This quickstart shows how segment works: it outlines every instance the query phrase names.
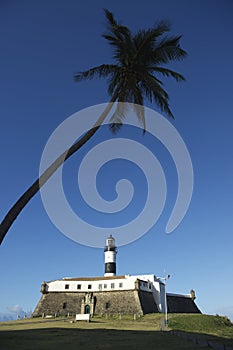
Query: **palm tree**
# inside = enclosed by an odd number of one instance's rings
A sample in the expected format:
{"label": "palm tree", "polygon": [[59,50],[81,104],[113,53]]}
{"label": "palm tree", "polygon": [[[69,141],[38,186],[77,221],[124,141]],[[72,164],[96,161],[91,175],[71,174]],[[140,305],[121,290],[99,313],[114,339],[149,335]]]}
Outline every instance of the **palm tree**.
{"label": "palm tree", "polygon": [[[184,77],[180,74],[172,70],[165,67],[170,61],[182,60],[187,54],[180,46],[180,42],[181,36],[166,37],[163,35],[171,30],[170,26],[167,22],[163,21],[151,28],[146,30],[140,30],[133,34],[129,28],[118,23],[111,12],[105,9],[104,10],[108,25],[107,31],[103,36],[113,48],[113,52],[114,64],[104,64],[76,74],[74,78],[78,82],[88,79],[99,78],[108,78],[108,92],[110,96],[110,102],[97,121],[90,130],[73,145],[56,159],[48,168],[26,191],[11,208],[0,225],[0,245],[11,226],[25,206],[54,173],[62,163],[83,146],[97,131],[109,113],[112,107],[114,102],[124,102],[133,103],[138,120],[146,130],[146,125],[143,106],[145,97],[151,102],[155,102],[161,110],[169,117],[174,118],[169,106],[169,98],[168,94],[163,87],[163,83],[160,79],[160,76],[171,77],[178,81],[183,81]],[[125,113],[124,107],[125,103],[119,103],[111,118],[112,123],[111,128],[115,132],[121,127]]]}

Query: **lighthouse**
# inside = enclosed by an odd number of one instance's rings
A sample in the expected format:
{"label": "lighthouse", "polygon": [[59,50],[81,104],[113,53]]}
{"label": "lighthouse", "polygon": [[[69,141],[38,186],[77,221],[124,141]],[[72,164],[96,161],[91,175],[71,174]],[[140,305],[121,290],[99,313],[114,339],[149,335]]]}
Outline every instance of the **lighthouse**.
{"label": "lighthouse", "polygon": [[106,245],[104,250],[105,258],[105,272],[104,276],[115,276],[116,274],[116,260],[117,248],[115,245],[115,239],[114,239],[111,234],[106,240]]}

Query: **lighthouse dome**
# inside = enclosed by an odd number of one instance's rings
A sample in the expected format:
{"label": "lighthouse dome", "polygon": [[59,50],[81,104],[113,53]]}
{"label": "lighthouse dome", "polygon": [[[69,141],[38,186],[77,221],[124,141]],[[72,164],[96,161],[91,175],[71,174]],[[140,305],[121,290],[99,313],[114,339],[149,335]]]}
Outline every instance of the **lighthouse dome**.
{"label": "lighthouse dome", "polygon": [[111,234],[107,239],[106,242],[106,246],[111,247],[115,247],[115,240]]}

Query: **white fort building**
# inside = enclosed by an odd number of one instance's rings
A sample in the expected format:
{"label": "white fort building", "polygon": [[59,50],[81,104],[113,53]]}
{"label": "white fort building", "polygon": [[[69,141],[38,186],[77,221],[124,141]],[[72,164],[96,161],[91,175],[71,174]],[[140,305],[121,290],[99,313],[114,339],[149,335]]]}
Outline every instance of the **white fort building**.
{"label": "white fort building", "polygon": [[142,314],[153,313],[157,312],[162,313],[166,311],[174,313],[201,313],[194,301],[196,295],[192,289],[190,294],[185,295],[166,293],[166,287],[164,278],[159,278],[152,274],[138,275],[133,275],[116,276],[116,260],[117,248],[115,244],[115,239],[110,235],[107,239],[104,251],[105,257],[105,272],[104,276],[96,277],[85,277],[65,278],[48,282],[43,282],[41,288],[42,296],[32,316],[53,315],[61,315],[88,314],[92,315],[97,314],[130,314],[134,313]]}

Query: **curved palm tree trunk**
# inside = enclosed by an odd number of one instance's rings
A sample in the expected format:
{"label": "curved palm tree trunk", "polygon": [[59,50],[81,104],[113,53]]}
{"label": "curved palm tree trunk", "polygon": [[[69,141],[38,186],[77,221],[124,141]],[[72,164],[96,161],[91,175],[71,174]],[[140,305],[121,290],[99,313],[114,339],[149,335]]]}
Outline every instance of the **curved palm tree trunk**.
{"label": "curved palm tree trunk", "polygon": [[48,180],[60,166],[62,164],[84,145],[97,131],[100,127],[110,111],[114,103],[117,99],[118,91],[116,91],[105,109],[97,121],[89,131],[79,140],[67,150],[56,159],[44,172],[24,193],[11,208],[6,215],[0,225],[0,244],[1,244],[8,231],[13,223],[17,217],[27,204],[39,190]]}

